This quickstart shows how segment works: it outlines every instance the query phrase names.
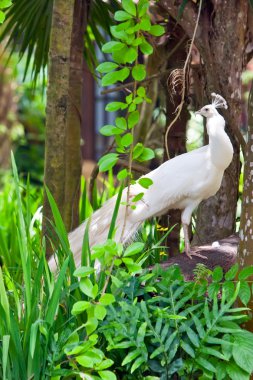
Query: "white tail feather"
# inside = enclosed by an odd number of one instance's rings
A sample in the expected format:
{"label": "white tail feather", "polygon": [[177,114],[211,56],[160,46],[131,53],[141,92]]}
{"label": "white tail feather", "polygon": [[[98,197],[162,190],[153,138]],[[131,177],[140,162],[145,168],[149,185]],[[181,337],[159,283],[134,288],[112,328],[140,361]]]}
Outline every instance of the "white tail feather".
{"label": "white tail feather", "polygon": [[[107,239],[115,205],[117,196],[115,196],[109,200],[98,210],[90,217],[89,234],[89,241],[90,247],[104,243]],[[141,220],[135,223],[127,218],[124,229],[124,236],[122,236],[122,231],[124,224],[126,206],[120,206],[119,209],[116,224],[117,227],[114,239],[118,242],[126,243],[135,233],[138,229],[141,223]],[[73,254],[75,263],[78,268],[81,264],[81,256],[83,240],[87,223],[87,219],[78,227],[68,235],[71,250]],[[56,272],[58,265],[56,256],[55,255],[50,258],[48,263],[49,267],[52,272]],[[122,197],[123,202],[126,198],[126,189],[124,189]]]}

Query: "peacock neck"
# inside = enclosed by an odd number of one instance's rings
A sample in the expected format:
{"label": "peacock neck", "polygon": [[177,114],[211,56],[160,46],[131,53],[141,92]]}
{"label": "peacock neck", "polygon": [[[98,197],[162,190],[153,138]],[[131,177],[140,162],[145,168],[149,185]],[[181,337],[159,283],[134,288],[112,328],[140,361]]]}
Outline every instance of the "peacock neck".
{"label": "peacock neck", "polygon": [[214,165],[219,169],[225,170],[231,162],[233,154],[233,148],[230,140],[225,130],[225,121],[223,117],[219,114],[207,119],[207,132],[209,136],[209,143],[211,160]]}

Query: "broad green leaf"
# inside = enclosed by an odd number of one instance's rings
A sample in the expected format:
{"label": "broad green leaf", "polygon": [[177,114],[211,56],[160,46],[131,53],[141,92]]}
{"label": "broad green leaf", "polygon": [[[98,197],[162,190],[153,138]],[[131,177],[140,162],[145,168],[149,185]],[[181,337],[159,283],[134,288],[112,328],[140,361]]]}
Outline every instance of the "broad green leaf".
{"label": "broad green leaf", "polygon": [[95,318],[97,318],[99,320],[103,320],[105,317],[107,312],[105,307],[102,305],[96,304],[94,308],[94,314]]}
{"label": "broad green leaf", "polygon": [[116,127],[113,125],[107,125],[103,126],[100,130],[100,133],[105,136],[108,136],[119,135],[123,133],[122,129],[120,129]]}
{"label": "broad green leaf", "polygon": [[96,69],[98,72],[102,73],[106,73],[110,72],[119,67],[119,65],[113,62],[104,62],[100,64]]}
{"label": "broad green leaf", "polygon": [[129,104],[132,102],[133,98],[133,93],[131,93],[127,96],[126,96],[125,100],[126,98],[126,103]]}
{"label": "broad green leaf", "polygon": [[228,374],[230,379],[233,380],[249,380],[249,375],[248,373],[244,371],[234,363],[228,363],[226,367],[227,374]]}
{"label": "broad green leaf", "polygon": [[234,293],[235,289],[234,283],[231,281],[226,281],[222,286],[222,295],[225,294],[225,298],[228,299],[230,299]]}
{"label": "broad green leaf", "polygon": [[152,25],[149,31],[149,33],[155,36],[160,36],[164,34],[165,32],[165,28],[163,26],[159,25]]}
{"label": "broad green leaf", "polygon": [[141,162],[146,161],[148,161],[154,158],[155,156],[154,151],[152,149],[144,147],[142,153],[138,156],[137,160]]}
{"label": "broad green leaf", "polygon": [[125,118],[123,117],[117,117],[115,121],[116,126],[119,128],[123,130],[126,130],[127,128],[127,123]]}
{"label": "broad green leaf", "polygon": [[145,97],[146,95],[146,90],[143,86],[139,86],[141,87],[138,87],[137,91],[137,95],[141,97]]}
{"label": "broad green leaf", "polygon": [[241,281],[240,289],[239,291],[239,295],[238,295],[242,302],[245,306],[249,303],[251,296],[251,290],[249,284],[245,281]]}
{"label": "broad green leaf", "polygon": [[147,0],[139,0],[137,4],[137,6],[138,16],[141,17],[145,15],[146,14],[149,7],[149,1]]}
{"label": "broad green leaf", "polygon": [[208,296],[212,299],[217,296],[218,293],[220,289],[220,287],[219,283],[214,282],[209,285],[207,291],[208,289]]}
{"label": "broad green leaf", "polygon": [[239,280],[244,280],[253,275],[253,265],[246,267],[241,270],[238,276]]}
{"label": "broad green leaf", "polygon": [[119,173],[118,171],[117,178],[120,182],[121,181],[125,179],[126,177],[127,179],[128,173],[127,169],[122,169]]}
{"label": "broad green leaf", "polygon": [[136,104],[132,103],[132,105],[131,103],[128,110],[129,112],[130,113],[136,110]]}
{"label": "broad green leaf", "polygon": [[117,111],[121,109],[122,110],[126,108],[127,108],[127,104],[126,104],[122,102],[111,102],[107,104],[105,108],[106,111],[113,112]]}
{"label": "broad green leaf", "polygon": [[132,75],[134,79],[134,80],[138,81],[142,81],[146,76],[146,72],[145,65],[141,64],[137,64],[137,65],[133,67],[132,71]]}
{"label": "broad green leaf", "polygon": [[102,86],[108,86],[113,84],[119,81],[123,82],[129,75],[130,74],[130,70],[126,67],[120,70],[108,73],[102,78]]}
{"label": "broad green leaf", "polygon": [[191,312],[191,316],[193,320],[196,327],[196,329],[200,338],[201,338],[202,340],[205,335],[205,331],[201,321],[197,316],[192,313]]}
{"label": "broad green leaf", "polygon": [[253,353],[253,334],[247,331],[241,331],[243,332],[235,335],[235,336],[232,354],[235,361],[237,365],[243,369],[245,371],[249,373],[253,372],[253,359],[252,361]]}
{"label": "broad green leaf", "polygon": [[98,325],[98,320],[95,318],[88,318],[88,320],[85,324],[86,331],[89,336],[91,334],[97,329]]}
{"label": "broad green leaf", "polygon": [[137,110],[133,112],[132,112],[129,114],[127,122],[128,122],[128,128],[131,129],[136,125],[138,124],[140,115],[139,116],[139,111]]}
{"label": "broad green leaf", "polygon": [[130,146],[133,142],[133,137],[132,133],[128,133],[124,135],[121,139],[121,144],[125,147],[126,147]]}
{"label": "broad green leaf", "polygon": [[137,143],[134,148],[133,153],[133,159],[137,159],[142,153],[144,149],[144,147],[142,143]]}
{"label": "broad green leaf", "polygon": [[146,41],[144,40],[140,45],[140,49],[143,54],[150,55],[153,53],[153,46]]}
{"label": "broad green leaf", "polygon": [[212,276],[214,282],[220,282],[222,280],[223,276],[223,271],[221,267],[220,266],[216,266],[214,270]]}
{"label": "broad green leaf", "polygon": [[138,46],[142,43],[143,39],[142,37],[139,37],[133,40],[135,41],[132,42],[132,46]]}
{"label": "broad green leaf", "polygon": [[0,12],[0,24],[2,24],[4,22],[5,18],[5,14],[1,9]]}
{"label": "broad green leaf", "polygon": [[111,371],[99,371],[98,373],[101,379],[104,380],[117,380],[116,375]]}
{"label": "broad green leaf", "polygon": [[124,257],[131,256],[136,254],[142,252],[143,248],[144,248],[145,244],[140,242],[137,242],[133,243],[127,247],[124,253]]}
{"label": "broad green leaf", "polygon": [[0,8],[2,9],[10,7],[12,5],[12,1],[10,0],[0,0]]}
{"label": "broad green leaf", "polygon": [[145,177],[147,178],[141,178],[138,180],[139,186],[140,184],[143,188],[148,189],[153,183],[153,181],[149,178]]}
{"label": "broad green leaf", "polygon": [[199,347],[200,344],[198,336],[194,331],[195,330],[191,329],[188,325],[186,328],[186,332],[188,337],[191,342],[195,347]]}
{"label": "broad green leaf", "polygon": [[79,286],[82,292],[86,295],[91,298],[93,298],[93,284],[89,278],[82,278],[79,284]]}
{"label": "broad green leaf", "polygon": [[95,269],[91,267],[83,266],[84,267],[80,267],[75,270],[73,274],[76,277],[86,277],[91,274],[95,272]]}
{"label": "broad green leaf", "polygon": [[136,59],[138,56],[138,49],[134,47],[130,47],[127,51],[124,56],[124,61],[127,63],[133,63]]}
{"label": "broad green leaf", "polygon": [[145,17],[143,17],[140,23],[140,29],[144,31],[150,31],[151,28],[151,24],[149,16]]}
{"label": "broad green leaf", "polygon": [[132,0],[122,0],[122,6],[125,11],[130,14],[134,16],[136,16],[136,6]]}
{"label": "broad green leaf", "polygon": [[105,306],[110,305],[115,302],[115,298],[112,294],[106,293],[104,294],[100,297],[99,302],[100,304]]}
{"label": "broad green leaf", "polygon": [[114,15],[114,19],[117,21],[125,21],[131,19],[132,19],[132,15],[124,11],[116,11]]}
{"label": "broad green leaf", "polygon": [[216,349],[209,347],[202,347],[200,348],[200,352],[201,352],[209,356],[209,355],[212,356],[216,357],[222,360],[225,360],[226,362],[226,357],[217,349]]}
{"label": "broad green leaf", "polygon": [[100,159],[98,162],[100,172],[102,172],[110,170],[117,162],[118,158],[118,154],[114,153],[109,153],[107,154],[101,158]]}
{"label": "broad green leaf", "polygon": [[121,50],[125,45],[121,42],[115,41],[110,41],[103,45],[102,50],[105,53],[111,53],[115,51]]}
{"label": "broad green leaf", "polygon": [[90,302],[86,301],[77,301],[73,306],[72,310],[71,311],[72,315],[76,315],[82,313],[86,310],[91,306]]}
{"label": "broad green leaf", "polygon": [[225,275],[225,280],[230,281],[230,280],[234,280],[235,277],[238,271],[239,265],[237,262],[235,265],[233,265]]}
{"label": "broad green leaf", "polygon": [[112,362],[114,361],[110,359],[106,359],[102,361],[102,362],[95,366],[95,369],[98,370],[103,370],[108,368],[112,366],[114,362]]}

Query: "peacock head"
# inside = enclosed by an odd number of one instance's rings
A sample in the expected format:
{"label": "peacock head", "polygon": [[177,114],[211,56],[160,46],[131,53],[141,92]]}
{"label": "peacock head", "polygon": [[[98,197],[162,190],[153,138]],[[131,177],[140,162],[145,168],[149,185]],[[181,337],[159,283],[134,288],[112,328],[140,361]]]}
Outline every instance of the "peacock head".
{"label": "peacock head", "polygon": [[218,108],[222,108],[226,109],[228,108],[226,100],[221,96],[215,93],[213,93],[211,94],[212,98],[212,103],[201,108],[199,111],[195,112],[195,114],[198,114],[208,118],[212,117],[218,114],[217,109]]}

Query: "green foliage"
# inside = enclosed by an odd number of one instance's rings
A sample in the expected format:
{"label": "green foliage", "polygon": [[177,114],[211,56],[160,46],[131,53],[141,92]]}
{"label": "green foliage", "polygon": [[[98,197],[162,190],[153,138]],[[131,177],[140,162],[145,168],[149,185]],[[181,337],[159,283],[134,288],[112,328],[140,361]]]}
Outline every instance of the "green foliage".
{"label": "green foliage", "polygon": [[[110,153],[103,157],[99,161],[99,167],[102,172],[112,168],[117,164],[118,154],[124,154],[128,156],[129,166],[128,170],[120,173],[118,180],[127,180],[128,185],[134,182],[132,178],[131,167],[131,163],[134,159],[141,162],[148,161],[154,157],[154,152],[150,149],[145,147],[141,144],[134,145],[134,129],[138,123],[140,115],[137,107],[145,101],[151,101],[147,98],[145,88],[138,83],[145,79],[146,75],[145,65],[138,63],[138,56],[140,52],[148,55],[153,53],[153,48],[148,41],[149,36],[161,36],[164,32],[164,28],[159,25],[151,25],[150,17],[147,13],[149,2],[148,0],[142,0],[137,4],[131,0],[124,0],[122,3],[122,10],[115,11],[114,20],[118,23],[110,28],[113,39],[102,46],[102,52],[112,55],[112,62],[104,62],[97,67],[97,71],[103,75],[101,82],[102,86],[109,86],[119,82],[125,81],[130,75],[134,81],[134,89],[125,98],[125,102],[111,102],[106,107],[106,111],[111,111],[126,110],[126,116],[116,118],[115,125],[107,125],[101,128],[100,132],[106,136],[113,136],[115,139],[117,153]],[[144,178],[138,183],[146,189],[153,183],[148,178]],[[133,209],[136,206],[130,205]],[[135,202],[142,197],[140,196]]]}
{"label": "green foliage", "polygon": [[1,25],[4,21],[6,16],[3,10],[5,10],[5,9],[10,7],[12,5],[12,1],[10,0],[0,0],[0,23]]}

